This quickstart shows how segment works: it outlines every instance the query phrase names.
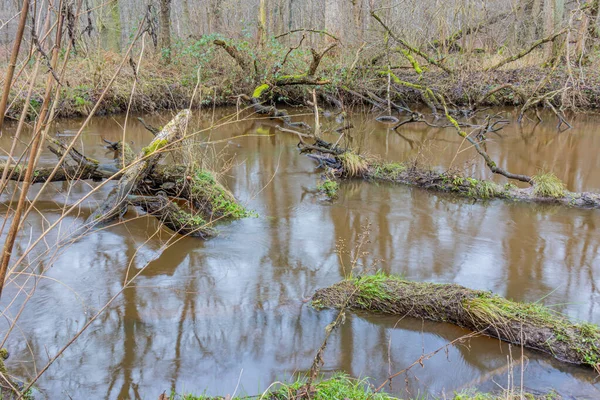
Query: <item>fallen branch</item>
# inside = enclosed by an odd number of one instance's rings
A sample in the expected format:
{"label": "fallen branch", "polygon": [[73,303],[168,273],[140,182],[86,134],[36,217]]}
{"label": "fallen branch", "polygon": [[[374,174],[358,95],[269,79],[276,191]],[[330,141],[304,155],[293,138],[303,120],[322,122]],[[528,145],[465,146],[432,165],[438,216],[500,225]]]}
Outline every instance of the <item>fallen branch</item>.
{"label": "fallen branch", "polygon": [[574,324],[564,316],[538,304],[517,303],[483,291],[473,290],[454,284],[438,284],[407,281],[396,276],[387,276],[381,274],[346,280],[327,288],[318,290],[312,297],[312,305],[318,308],[346,308],[354,310],[413,317],[439,322],[449,323],[511,343],[547,353],[559,360],[575,364],[586,365],[598,370],[600,363],[600,327],[587,323]]}

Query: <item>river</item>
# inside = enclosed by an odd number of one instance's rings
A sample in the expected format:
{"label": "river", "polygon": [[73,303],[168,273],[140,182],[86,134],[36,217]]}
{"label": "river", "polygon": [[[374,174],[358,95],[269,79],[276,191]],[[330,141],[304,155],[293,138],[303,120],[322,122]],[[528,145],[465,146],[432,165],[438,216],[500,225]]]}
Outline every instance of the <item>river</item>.
{"label": "river", "polygon": [[[320,175],[313,160],[299,154],[295,135],[276,131],[274,121],[262,120],[232,122],[199,136],[215,141],[216,169],[234,160],[222,179],[239,200],[259,216],[218,225],[219,236],[208,241],[174,237],[166,230],[156,231],[156,221],[144,216],[108,229],[99,230],[59,250],[34,271],[46,270],[5,346],[12,352],[7,364],[13,374],[25,380],[35,375],[121,288],[128,276],[140,272],[133,287],[126,289],[44,374],[36,386],[40,398],[156,398],[165,391],[217,394],[243,394],[259,394],[275,381],[289,380],[308,369],[336,312],[313,310],[305,301],[317,289],[339,281],[350,271],[350,255],[335,253],[342,246],[351,251],[366,230],[370,239],[358,260],[363,273],[379,269],[415,280],[460,284],[470,288],[488,290],[517,301],[542,302],[574,319],[600,323],[600,293],[595,275],[600,272],[600,212],[502,201],[481,202],[404,186],[354,181],[342,183],[337,201],[330,202],[314,192]],[[401,396],[443,396],[472,386],[486,391],[510,384],[519,388],[523,364],[523,387],[536,393],[553,389],[567,398],[600,398],[597,374],[586,368],[562,364],[545,355],[510,346],[493,339],[481,337],[430,358],[386,389]],[[343,371],[355,377],[368,377],[375,384],[467,332],[452,325],[404,318],[352,314],[332,336],[324,356],[324,372]],[[516,173],[534,174],[541,170],[552,170],[572,191],[600,191],[600,117],[581,114],[573,120],[574,129],[559,134],[553,115],[542,113],[545,121],[536,126],[528,120],[521,129],[513,122],[497,135],[488,135],[488,152],[498,165]],[[390,160],[415,160],[436,167],[462,168],[475,178],[491,176],[474,151],[454,131],[406,124],[399,135],[369,115],[357,114],[348,119],[355,126],[353,143],[364,153]],[[37,210],[29,216],[15,248],[17,256],[58,216],[64,204],[72,205],[97,183],[81,182],[71,185],[56,183],[40,197]],[[117,141],[122,135],[125,116],[95,117],[83,134],[79,147],[89,156],[102,160],[111,159],[100,138]],[[62,223],[61,233],[80,223],[110,191],[111,182]],[[127,139],[139,151],[153,136],[131,116],[127,125]],[[217,121],[236,110],[195,111],[194,128]],[[7,307],[28,274],[16,277],[3,294],[2,307]],[[0,324],[3,333],[25,298],[22,294],[9,307]],[[80,126],[81,120],[58,121],[53,130],[68,134]],[[166,112],[144,118],[156,126],[166,123],[174,114]],[[13,127],[0,138],[0,148],[8,151]],[[39,164],[52,165],[57,157],[44,151]],[[52,233],[38,252],[55,244],[58,233]],[[497,109],[509,118],[514,119],[513,109]],[[333,119],[325,119],[324,128],[334,125]],[[0,199],[6,204],[10,190]],[[298,117],[312,123],[312,116]],[[41,185],[33,186],[31,198]]]}

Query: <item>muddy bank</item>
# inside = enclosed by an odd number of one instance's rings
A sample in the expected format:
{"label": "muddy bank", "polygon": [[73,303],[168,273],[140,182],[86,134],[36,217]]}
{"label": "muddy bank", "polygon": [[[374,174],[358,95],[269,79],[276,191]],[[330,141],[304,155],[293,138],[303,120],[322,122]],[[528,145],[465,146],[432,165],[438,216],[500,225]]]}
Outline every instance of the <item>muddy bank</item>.
{"label": "muddy bank", "polygon": [[[189,108],[235,105],[251,105],[241,101],[239,96],[252,94],[257,85],[235,66],[203,70],[203,75],[199,81],[195,73],[197,67],[186,65],[168,66],[147,62],[137,76],[129,69],[123,69],[100,103],[95,115],[110,115],[128,111],[142,113]],[[457,72],[453,74],[436,72],[420,75],[408,69],[398,69],[393,72],[403,82],[425,86],[445,95],[449,103],[468,108],[477,102],[479,106],[523,106],[527,98],[535,92],[544,93],[561,90],[568,78],[567,70],[559,68],[553,72],[553,79],[544,80],[550,71],[540,66],[505,70]],[[55,115],[61,118],[70,118],[88,115],[104,90],[109,74],[117,68],[116,57],[106,60],[100,73],[95,71],[84,72],[91,68],[82,60],[72,60],[73,67],[66,72],[65,83],[61,89]],[[319,74],[330,83],[317,87],[325,103],[336,102],[335,106],[372,106],[371,100],[387,98],[387,78],[381,75],[381,71],[373,68],[355,71],[360,78],[347,79],[342,69],[326,64]],[[600,106],[600,73],[594,68],[585,71],[586,82],[577,85],[577,96],[570,96],[571,105],[580,110],[598,110]],[[282,85],[261,100],[265,102],[283,102],[289,105],[305,105],[312,100],[312,86],[300,85]],[[421,92],[409,86],[394,84],[390,99],[395,103],[426,104]],[[26,99],[26,91],[14,90],[11,96],[6,116],[7,120],[18,120]],[[33,91],[28,114],[32,118],[38,114],[43,98],[43,81],[41,77]],[[553,99],[554,106],[560,106],[562,101],[560,95]],[[519,91],[508,88],[489,93],[507,84]],[[132,85],[137,78],[138,83],[132,94]],[[18,81],[18,85],[26,86],[26,81]],[[538,87],[541,81],[546,82],[542,88]]]}
{"label": "muddy bank", "polygon": [[413,317],[439,322],[447,322],[495,338],[549,354],[561,361],[588,366],[598,370],[600,363],[600,329],[595,325],[587,323],[573,323],[561,315],[537,303],[517,303],[483,291],[472,290],[456,284],[442,284],[411,282],[395,276],[387,276],[380,273],[372,276],[358,277],[343,281],[328,288],[318,290],[312,297],[312,304],[317,308],[347,308],[353,310]]}

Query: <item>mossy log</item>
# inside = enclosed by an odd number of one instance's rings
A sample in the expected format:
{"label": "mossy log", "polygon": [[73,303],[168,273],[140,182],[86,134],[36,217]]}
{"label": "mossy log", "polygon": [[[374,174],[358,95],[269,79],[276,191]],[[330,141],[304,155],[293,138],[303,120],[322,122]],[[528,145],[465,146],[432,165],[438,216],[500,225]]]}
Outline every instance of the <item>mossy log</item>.
{"label": "mossy log", "polygon": [[533,177],[533,187],[520,188],[510,183],[503,185],[490,181],[477,179],[450,172],[439,172],[434,170],[420,168],[416,165],[408,165],[400,163],[367,162],[368,166],[360,176],[366,179],[384,181],[420,187],[429,190],[452,193],[473,199],[485,200],[500,199],[547,204],[554,204],[578,208],[600,208],[600,194],[588,192],[572,192],[565,190],[560,180],[556,184],[559,188],[555,191],[549,191]]}
{"label": "mossy log", "polygon": [[183,110],[176,115],[155,137],[150,144],[141,151],[136,158],[123,174],[116,186],[111,192],[105,202],[96,210],[90,216],[86,222],[88,228],[99,223],[104,223],[113,220],[124,213],[127,207],[126,199],[128,195],[135,191],[140,183],[160,160],[163,154],[160,150],[173,142],[182,138],[184,134],[191,115],[190,110]]}
{"label": "mossy log", "polygon": [[[214,229],[208,227],[210,222],[220,219],[238,219],[251,215],[219,181],[211,171],[188,165],[161,165],[159,162],[167,147],[183,137],[185,129],[190,117],[189,109],[180,113],[156,135],[153,141],[136,156],[126,143],[105,141],[108,148],[115,151],[115,162],[106,164],[102,164],[53,138],[47,138],[50,143],[49,149],[61,158],[66,152],[76,165],[71,165],[66,162],[57,168],[57,173],[51,174],[55,167],[42,167],[35,170],[30,183],[54,182],[84,180],[90,179],[96,181],[110,179],[118,181],[106,200],[100,206],[75,233],[75,237],[100,223],[110,222],[125,213],[129,205],[133,205],[160,219],[165,226],[180,234],[206,238],[214,235]],[[24,178],[20,166],[11,166],[7,174],[9,180],[22,182]],[[170,198],[186,201],[187,207],[182,208]],[[0,165],[0,173],[4,172],[5,166]]]}
{"label": "mossy log", "polygon": [[320,166],[327,168],[336,176],[343,179],[354,178],[359,178],[376,181],[382,181],[413,186],[434,191],[451,193],[471,199],[484,200],[499,199],[546,204],[553,204],[586,209],[600,208],[600,194],[588,192],[573,192],[567,191],[562,183],[555,176],[548,179],[547,175],[531,177],[533,186],[526,188],[521,188],[509,183],[503,185],[487,180],[481,180],[464,176],[459,173],[443,172],[422,168],[415,164],[389,163],[368,159],[349,151],[341,152],[322,145],[301,145],[301,152],[317,152],[308,156],[318,161]]}
{"label": "mossy log", "polygon": [[215,230],[209,227],[207,222],[198,214],[195,215],[183,210],[179,206],[164,195],[160,194],[156,196],[148,196],[128,195],[127,200],[130,204],[141,208],[146,212],[157,218],[167,227],[173,231],[186,236],[199,237],[206,239],[215,235]]}
{"label": "mossy log", "polygon": [[484,291],[473,290],[454,284],[440,284],[408,281],[394,276],[389,276],[379,273],[375,275],[349,279],[327,288],[318,290],[312,297],[312,304],[317,308],[347,308],[353,310],[413,317],[439,322],[446,322],[511,343],[550,354],[557,359],[565,362],[589,366],[597,370],[600,366],[600,327],[587,323],[573,323],[563,316],[537,303],[526,304],[511,301]]}

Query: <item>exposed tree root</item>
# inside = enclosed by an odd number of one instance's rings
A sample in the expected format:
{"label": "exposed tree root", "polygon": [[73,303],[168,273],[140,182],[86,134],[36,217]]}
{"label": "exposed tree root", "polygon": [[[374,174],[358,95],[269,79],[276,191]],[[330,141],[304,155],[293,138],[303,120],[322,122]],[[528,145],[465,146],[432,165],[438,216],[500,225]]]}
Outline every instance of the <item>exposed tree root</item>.
{"label": "exposed tree root", "polygon": [[347,280],[327,288],[318,290],[311,299],[314,307],[348,308],[354,310],[414,317],[434,321],[451,323],[511,343],[547,353],[561,361],[590,366],[598,371],[600,364],[600,327],[586,323],[576,324],[559,314],[536,303],[531,304],[517,303],[483,291],[472,290],[455,284],[438,284],[407,281],[397,277],[380,274]]}

